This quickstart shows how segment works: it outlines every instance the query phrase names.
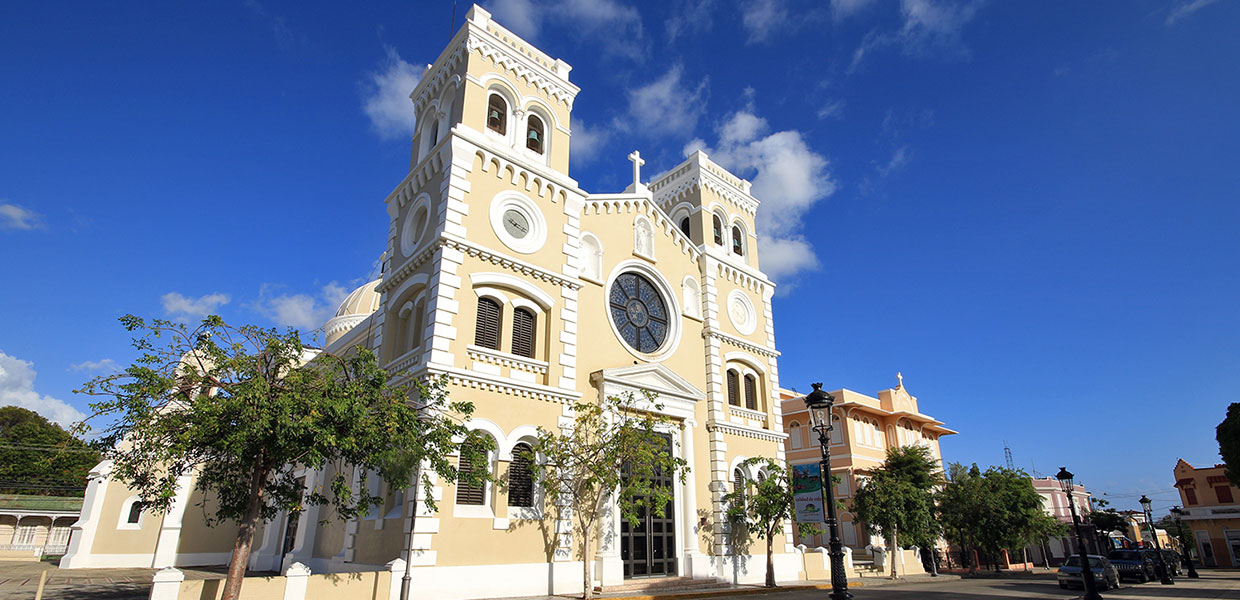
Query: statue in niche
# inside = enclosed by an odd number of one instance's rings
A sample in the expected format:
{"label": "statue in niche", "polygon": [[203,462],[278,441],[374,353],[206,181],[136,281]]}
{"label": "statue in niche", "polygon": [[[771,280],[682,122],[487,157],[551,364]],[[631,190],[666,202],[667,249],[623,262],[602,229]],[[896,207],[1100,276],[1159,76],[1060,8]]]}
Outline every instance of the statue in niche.
{"label": "statue in niche", "polygon": [[649,222],[644,219],[639,219],[636,223],[634,228],[635,234],[634,248],[636,253],[643,256],[653,257],[653,233]]}

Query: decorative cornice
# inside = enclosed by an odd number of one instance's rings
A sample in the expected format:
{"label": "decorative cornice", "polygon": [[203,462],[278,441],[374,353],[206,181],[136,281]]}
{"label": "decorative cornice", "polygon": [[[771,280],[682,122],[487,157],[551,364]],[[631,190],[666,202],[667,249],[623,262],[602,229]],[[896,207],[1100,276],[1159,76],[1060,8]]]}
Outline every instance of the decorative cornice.
{"label": "decorative cornice", "polygon": [[512,71],[515,75],[567,107],[571,110],[574,99],[580,88],[542,64],[540,60],[527,49],[519,47],[513,39],[503,38],[489,30],[485,30],[470,23],[470,34],[465,41],[465,46],[470,53],[478,51],[482,57],[489,59],[497,66],[506,71]]}
{"label": "decorative cornice", "polygon": [[383,294],[393,289],[416,271],[420,267],[433,257],[440,247],[444,245],[444,240],[440,239],[430,243],[420,252],[409,259],[398,269],[385,275],[382,282],[374,288],[376,292]]}
{"label": "decorative cornice", "polygon": [[764,429],[760,429],[738,424],[713,421],[707,423],[706,427],[709,432],[714,432],[718,431],[727,434],[765,441],[781,443],[788,438],[787,434]]}
{"label": "decorative cornice", "polygon": [[673,243],[681,249],[682,254],[687,255],[696,262],[701,256],[701,250],[672,221],[665,211],[646,197],[635,195],[592,195],[586,197],[583,214],[616,214],[637,213],[647,215],[659,229],[672,238]]}
{"label": "decorative cornice", "polygon": [[434,375],[443,374],[447,375],[451,384],[492,392],[564,404],[573,404],[582,398],[581,393],[534,383],[530,383],[444,365],[431,364],[427,366],[427,373]]}
{"label": "decorative cornice", "polygon": [[682,196],[699,188],[709,189],[738,209],[753,217],[760,203],[758,199],[749,194],[750,183],[735,176],[708,159],[704,153],[698,151],[678,167],[654,180],[648,185],[660,207],[668,208],[676,203]]}
{"label": "decorative cornice", "polygon": [[745,350],[751,353],[771,358],[779,357],[781,353],[773,349],[758,345],[723,332],[713,327],[708,326],[703,328],[702,335],[705,338],[715,338]]}
{"label": "decorative cornice", "polygon": [[439,241],[440,245],[460,251],[469,256],[483,260],[514,272],[546,282],[576,290],[581,288],[582,284],[578,278],[569,278],[521,260],[482,247],[445,233]]}
{"label": "decorative cornice", "polygon": [[720,260],[716,266],[718,276],[757,293],[765,297],[767,289],[775,285],[763,276],[756,275],[752,272],[738,267],[734,264]]}

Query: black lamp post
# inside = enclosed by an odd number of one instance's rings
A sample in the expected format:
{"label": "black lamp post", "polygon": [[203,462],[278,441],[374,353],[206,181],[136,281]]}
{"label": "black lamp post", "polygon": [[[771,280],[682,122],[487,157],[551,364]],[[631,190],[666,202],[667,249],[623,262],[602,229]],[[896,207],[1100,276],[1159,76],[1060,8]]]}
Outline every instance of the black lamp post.
{"label": "black lamp post", "polygon": [[823,501],[827,509],[827,522],[829,533],[829,555],[831,563],[831,578],[832,590],[828,597],[832,600],[850,600],[853,596],[848,590],[847,576],[845,571],[842,544],[839,537],[833,485],[830,466],[830,444],[829,433],[832,429],[831,409],[835,400],[830,394],[821,390],[822,383],[812,383],[813,391],[803,399],[810,412],[813,428],[817,432],[821,450],[820,476],[823,493]]}
{"label": "black lamp post", "polygon": [[1152,517],[1152,501],[1144,495],[1138,501],[1143,508],[1146,518],[1150,534],[1154,541],[1154,545],[1158,558],[1158,562],[1160,573],[1160,583],[1166,585],[1174,585],[1174,580],[1169,569],[1166,564],[1161,549],[1161,545],[1156,533]]}
{"label": "black lamp post", "polygon": [[1184,511],[1178,506],[1174,506],[1169,510],[1174,516],[1177,527],[1177,534],[1184,552],[1183,557],[1187,564],[1188,570],[1187,577],[1192,578],[1199,578],[1199,575],[1195,569],[1191,554],[1189,542],[1183,534],[1182,518]]}
{"label": "black lamp post", "polygon": [[1085,543],[1084,535],[1072,496],[1073,482],[1073,474],[1065,469],[1067,467],[1062,467],[1056,475],[1062,489],[1066,494],[1074,525],[1078,545],[1082,576],[1085,593],[1082,600],[1101,600],[1102,596],[1098,593]]}

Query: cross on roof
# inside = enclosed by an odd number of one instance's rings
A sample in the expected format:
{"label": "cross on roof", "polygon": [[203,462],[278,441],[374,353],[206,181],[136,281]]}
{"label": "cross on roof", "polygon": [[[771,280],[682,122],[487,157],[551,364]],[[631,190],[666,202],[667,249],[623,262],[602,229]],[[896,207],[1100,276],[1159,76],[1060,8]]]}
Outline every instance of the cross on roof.
{"label": "cross on roof", "polygon": [[633,162],[633,178],[634,188],[636,189],[640,187],[640,167],[645,164],[646,161],[640,157],[640,153],[635,149],[627,158]]}

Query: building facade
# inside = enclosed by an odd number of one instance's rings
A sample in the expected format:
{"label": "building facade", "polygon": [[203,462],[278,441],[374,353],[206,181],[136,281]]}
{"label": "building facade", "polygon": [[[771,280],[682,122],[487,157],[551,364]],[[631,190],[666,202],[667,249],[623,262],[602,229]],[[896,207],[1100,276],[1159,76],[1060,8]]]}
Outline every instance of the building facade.
{"label": "building facade", "polygon": [[[1044,512],[1070,528],[1064,536],[1046,539],[1044,543],[1029,546],[1026,550],[1031,561],[1044,566],[1061,564],[1066,557],[1078,551],[1073,524],[1072,511],[1067,494],[1063,489],[1059,481],[1052,476],[1045,477],[1031,477],[1031,484],[1040,497]],[[1072,501],[1080,518],[1087,519],[1092,510],[1092,495],[1083,484],[1074,484],[1072,488]]]}
{"label": "building facade", "polygon": [[[845,389],[829,392],[835,399],[830,445],[832,474],[841,477],[835,489],[836,496],[847,508],[854,492],[869,472],[885,463],[887,448],[915,445],[927,447],[935,461],[942,465],[940,437],[958,433],[945,427],[944,423],[920,412],[917,398],[909,394],[903,384],[903,375],[897,375],[897,387],[880,391],[876,398]],[[785,449],[789,465],[819,463],[821,459],[819,441],[804,403],[804,395],[782,388],[779,392],[783,400],[783,424],[788,437]],[[846,510],[839,514],[841,541],[856,552],[863,552],[868,545],[884,546],[886,541],[870,535],[866,526]],[[827,545],[829,534],[799,537],[797,543],[812,547]]]}
{"label": "building facade", "polygon": [[[727,534],[723,497],[731,488],[739,462],[758,455],[784,461],[783,420],[771,300],[775,285],[760,271],[755,224],[759,204],[747,183],[698,152],[652,181],[642,180],[640,154],[631,153],[633,183],[620,193],[588,194],[569,175],[570,114],[578,88],[569,80],[570,66],[529,45],[475,6],[444,52],[427,68],[410,99],[417,118],[409,170],[384,202],[390,220],[382,276],[353,292],[325,327],[328,354],[358,346],[372,348],[391,371],[414,377],[446,375],[450,397],[476,405],[470,428],[493,439],[492,474],[503,482],[525,467],[518,458],[539,430],[572,426],[572,404],[645,389],[658,395],[660,410],[682,427],[667,432],[674,452],[692,468],[683,484],[675,482],[673,509],[667,520],[623,528],[616,518],[603,524],[592,576],[605,586],[648,575],[762,581],[765,565],[764,548],[736,548]],[[440,481],[436,487],[437,513],[397,492],[375,488],[388,502],[368,517],[345,522],[317,506],[268,524],[256,537],[252,568],[276,570],[297,560],[318,572],[374,569],[397,558],[412,560],[419,596],[437,598],[539,595],[580,591],[583,566],[574,544],[573,524],[542,503],[542,493],[506,485],[469,489]],[[125,485],[109,480],[106,462],[95,471],[78,527],[82,531],[64,566],[168,566],[227,562],[233,531],[202,528],[188,480],[171,513],[126,519],[135,499]],[[788,531],[775,543],[777,579],[798,579],[802,567]],[[308,489],[323,485],[335,472],[299,469]],[[418,511],[411,547],[405,547],[413,511]]]}
{"label": "building facade", "polygon": [[1225,465],[1217,464],[1210,467],[1197,468],[1180,458],[1174,469],[1175,485],[1180,494],[1183,508],[1182,522],[1193,532],[1191,541],[1201,565],[1209,567],[1240,567],[1240,490],[1228,480],[1225,474]]}
{"label": "building facade", "polygon": [[82,504],[82,498],[46,496],[2,494],[0,498],[0,560],[38,560],[44,556],[63,555],[67,548],[72,524],[78,517]]}

